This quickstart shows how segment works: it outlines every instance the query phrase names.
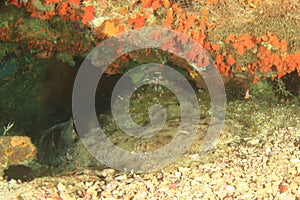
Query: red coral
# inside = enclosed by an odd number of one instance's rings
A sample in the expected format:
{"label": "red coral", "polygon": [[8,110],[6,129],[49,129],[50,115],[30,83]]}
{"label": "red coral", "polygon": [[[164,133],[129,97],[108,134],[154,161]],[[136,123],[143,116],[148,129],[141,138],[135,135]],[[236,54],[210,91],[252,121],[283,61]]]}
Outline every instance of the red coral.
{"label": "red coral", "polygon": [[39,16],[36,8],[34,8],[31,14],[31,17],[36,18],[40,17]]}
{"label": "red coral", "polygon": [[230,53],[226,59],[226,62],[230,65],[234,65],[236,62],[235,58],[234,58]]}
{"label": "red coral", "polygon": [[152,3],[152,0],[142,0],[142,9],[143,11],[146,7],[147,8],[151,7]]}
{"label": "red coral", "polygon": [[170,1],[168,0],[162,0],[164,8],[169,8],[170,6]]}
{"label": "red coral", "polygon": [[192,38],[198,42],[202,45],[204,44],[204,40],[206,36],[205,37],[204,31],[200,30],[199,28],[195,28],[192,32]]}
{"label": "red coral", "polygon": [[137,29],[143,27],[145,24],[145,17],[139,14],[136,14],[136,17],[132,19],[129,19],[129,23],[134,25],[134,29]]}
{"label": "red coral", "polygon": [[280,46],[280,42],[279,38],[275,35],[271,34],[269,34],[269,43],[273,46],[279,47]]}
{"label": "red coral", "polygon": [[172,3],[172,8],[177,15],[180,16],[183,14],[183,10],[178,4],[174,3],[173,5]]}
{"label": "red coral", "polygon": [[60,16],[65,16],[67,14],[68,10],[70,7],[68,3],[66,2],[62,2],[60,6],[59,7],[58,12]]}
{"label": "red coral", "polygon": [[295,70],[299,71],[298,72],[299,77],[300,75],[300,51],[299,51],[294,54],[290,55],[287,56],[285,61],[287,66],[287,73],[289,73]]}
{"label": "red coral", "polygon": [[287,50],[287,42],[285,40],[281,40],[281,42],[279,48],[282,52],[286,52]]}
{"label": "red coral", "polygon": [[195,17],[193,15],[189,15],[185,24],[185,29],[188,29],[194,25]]}
{"label": "red coral", "polygon": [[155,0],[154,2],[153,0],[152,6],[153,10],[157,10],[160,6],[161,3],[160,0]]}
{"label": "red coral", "polygon": [[167,13],[167,14],[166,18],[164,22],[164,26],[169,27],[170,27],[174,19],[173,16],[173,10],[171,9],[169,9]]}
{"label": "red coral", "polygon": [[258,64],[255,62],[251,64],[248,64],[247,68],[248,66],[248,72],[253,75],[257,69],[258,68]]}
{"label": "red coral", "polygon": [[91,5],[89,6],[84,7],[80,8],[84,11],[84,13],[82,17],[82,23],[86,25],[89,21],[93,20],[94,18],[95,11],[93,6]]}
{"label": "red coral", "polygon": [[53,15],[54,17],[56,13],[54,12],[56,11],[46,11],[44,16],[45,16],[46,19],[49,19],[53,17]]}
{"label": "red coral", "polygon": [[254,75],[253,79],[253,83],[255,86],[260,78],[259,76]]}
{"label": "red coral", "polygon": [[232,45],[237,51],[239,55],[243,55],[246,50],[249,49],[247,50],[254,48],[255,46],[255,45],[252,38],[247,34],[242,34],[244,35],[238,36],[236,40]]}
{"label": "red coral", "polygon": [[181,32],[183,32],[184,28],[183,22],[179,22],[178,26],[177,27],[176,31]]}
{"label": "red coral", "polygon": [[18,8],[21,8],[22,7],[22,3],[19,3],[22,1],[14,0],[8,0],[7,3],[10,4],[14,5]]}
{"label": "red coral", "polygon": [[234,34],[230,34],[226,37],[225,42],[229,43],[230,42],[234,42],[235,40],[235,38]]}
{"label": "red coral", "polygon": [[221,46],[217,44],[212,44],[211,47],[214,51],[218,51],[222,48],[219,47]]}
{"label": "red coral", "polygon": [[226,76],[230,75],[229,74],[229,70],[230,72],[231,67],[227,65],[223,62],[219,65],[217,65],[218,68],[220,72],[221,73]]}
{"label": "red coral", "polygon": [[203,47],[205,50],[209,50],[211,46],[210,42],[205,42],[203,46]]}
{"label": "red coral", "polygon": [[207,0],[206,3],[208,5],[217,5],[217,1],[215,0]]}
{"label": "red coral", "polygon": [[286,74],[287,73],[292,72],[290,71],[289,71],[287,66],[287,62],[286,60],[284,61],[281,56],[275,53],[273,53],[268,49],[262,46],[261,46],[257,55],[259,58],[258,65],[259,63],[260,68],[260,72],[264,73],[269,72],[272,70],[272,66],[275,66],[278,73],[278,78],[280,78]]}
{"label": "red coral", "polygon": [[72,9],[71,11],[70,9],[70,17],[69,17],[71,21],[74,21],[76,18],[76,11]]}
{"label": "red coral", "polygon": [[218,65],[219,65],[223,62],[224,58],[223,58],[222,54],[217,54],[215,58],[217,66]]}

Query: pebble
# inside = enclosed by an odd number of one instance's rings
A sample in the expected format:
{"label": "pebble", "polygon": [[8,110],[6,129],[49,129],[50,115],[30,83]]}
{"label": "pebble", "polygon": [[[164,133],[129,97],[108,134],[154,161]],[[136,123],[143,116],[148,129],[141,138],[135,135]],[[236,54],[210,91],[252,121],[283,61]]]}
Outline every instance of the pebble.
{"label": "pebble", "polygon": [[179,178],[181,177],[182,173],[180,172],[175,172],[175,174],[174,174],[176,178],[180,179]]}
{"label": "pebble", "polygon": [[[284,200],[295,199],[300,196],[300,155],[299,150],[289,141],[294,141],[300,136],[300,130],[294,130],[284,136],[278,135],[280,131],[272,133],[272,135],[261,135],[244,144],[230,142],[230,151],[226,151],[216,148],[213,153],[216,157],[210,161],[198,163],[188,166],[183,166],[177,163],[168,166],[167,170],[145,174],[125,173],[120,173],[113,169],[106,169],[99,171],[98,176],[87,174],[72,176],[50,177],[45,177],[37,178],[30,182],[19,181],[12,179],[8,181],[0,177],[0,200],[3,195],[8,200],[14,199],[18,196],[22,199],[37,199],[41,198],[48,199],[65,199],[69,200],[78,199],[117,199],[229,199],[280,199]],[[278,137],[281,142],[275,142]]]}
{"label": "pebble", "polygon": [[127,180],[127,176],[128,175],[125,174],[115,177],[115,180],[122,181]]}
{"label": "pebble", "polygon": [[59,182],[57,186],[58,191],[61,191],[59,192],[64,191],[66,190],[66,186],[60,182]]}

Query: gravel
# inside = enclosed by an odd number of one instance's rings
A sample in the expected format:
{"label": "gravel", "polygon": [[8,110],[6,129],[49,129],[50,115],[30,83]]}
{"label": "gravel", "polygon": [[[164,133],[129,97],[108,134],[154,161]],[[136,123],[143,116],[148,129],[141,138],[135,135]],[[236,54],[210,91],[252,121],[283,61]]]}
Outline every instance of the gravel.
{"label": "gravel", "polygon": [[204,157],[190,151],[168,167],[149,173],[142,174],[121,172],[111,169],[98,170],[92,169],[85,169],[51,177],[51,176],[40,177],[28,182],[17,180],[0,179],[0,199],[6,200],[15,199],[21,200],[56,199],[70,200],[105,199],[224,199],[300,199],[300,141],[299,112],[294,111],[299,107],[289,107],[260,105],[249,103],[240,105],[228,104],[228,113],[222,135],[217,146]]}
{"label": "gravel", "polygon": [[[30,182],[23,182],[19,180],[5,180],[2,178],[0,182],[0,199],[62,199],[66,200],[77,199],[264,199],[295,199],[300,198],[300,153],[298,144],[294,142],[298,140],[300,134],[300,130],[291,128],[277,130],[271,137],[261,137],[258,144],[256,138],[244,144],[234,143],[227,150],[217,148],[206,156],[215,156],[219,158],[212,162],[194,162],[188,166],[181,166],[175,163],[164,169],[152,173],[142,174],[118,172],[113,169],[107,169],[100,171],[87,169],[74,174],[56,177],[45,177],[37,178]],[[183,159],[202,159],[194,155],[186,155]]]}

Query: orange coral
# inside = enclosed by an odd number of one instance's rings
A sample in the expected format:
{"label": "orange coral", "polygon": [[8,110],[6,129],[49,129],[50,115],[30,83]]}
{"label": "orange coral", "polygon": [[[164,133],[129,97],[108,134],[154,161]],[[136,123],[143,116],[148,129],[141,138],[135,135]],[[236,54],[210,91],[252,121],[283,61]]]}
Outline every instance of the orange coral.
{"label": "orange coral", "polygon": [[236,63],[235,70],[239,71],[243,69],[241,67],[238,63],[237,65]]}
{"label": "orange coral", "polygon": [[161,2],[160,4],[160,0],[155,0],[154,2],[153,0],[152,6],[153,10],[157,10],[160,6]]}
{"label": "orange coral", "polygon": [[181,32],[183,32],[184,28],[183,22],[179,22],[178,26],[177,27],[176,31]]}
{"label": "orange coral", "polygon": [[234,58],[230,53],[226,59],[226,62],[230,65],[234,65],[236,62],[235,58]]}
{"label": "orange coral", "polygon": [[222,54],[217,54],[215,58],[217,66],[218,65],[219,65],[223,62],[224,58],[223,58]]}
{"label": "orange coral", "polygon": [[114,25],[116,24],[112,21],[105,21],[103,30],[102,32],[108,36],[111,37],[109,36],[113,36],[119,33],[119,28]]}
{"label": "orange coral", "polygon": [[254,75],[253,79],[253,83],[255,86],[260,78],[259,76]]}
{"label": "orange coral", "polygon": [[265,47],[261,46],[259,49],[257,56],[259,57],[259,59],[258,63],[260,67],[260,72],[264,73],[269,72],[272,70],[272,66],[275,66],[278,73],[278,78],[280,78],[286,74],[287,73],[288,73],[286,61],[283,60],[281,56],[275,53],[273,53],[268,49]]}
{"label": "orange coral", "polygon": [[238,42],[242,43],[247,49],[251,49],[254,48],[254,43],[250,35],[246,34],[245,34],[241,35],[241,36],[237,38]]}
{"label": "orange coral", "polygon": [[247,50],[254,48],[255,46],[255,45],[250,35],[246,34],[244,34],[236,38],[236,41],[231,45],[238,51],[236,52],[240,55],[243,55],[246,50],[249,49]]}
{"label": "orange coral", "polygon": [[255,70],[256,72],[259,67],[259,64],[256,62],[253,63],[248,65],[248,71],[250,74],[254,74],[255,72]]}
{"label": "orange coral", "polygon": [[268,36],[269,39],[268,40],[271,45],[278,48],[283,52],[286,52],[287,50],[287,42],[285,40],[281,40],[275,35],[271,33],[269,33]]}
{"label": "orange coral", "polygon": [[170,27],[174,19],[173,14],[173,10],[171,9],[169,9],[167,13],[166,20],[165,18],[164,25],[166,27]]}
{"label": "orange coral", "polygon": [[8,0],[7,3],[14,5],[18,8],[21,8],[23,4],[24,4],[26,3],[21,3],[21,1],[15,0]]}
{"label": "orange coral", "polygon": [[176,3],[175,2],[172,6],[172,8],[177,15],[180,16],[181,16],[182,13],[183,15],[183,9]]}
{"label": "orange coral", "polygon": [[259,57],[257,58],[264,59],[269,56],[270,56],[271,52],[270,50],[263,46],[260,46],[258,50],[257,56]]}
{"label": "orange coral", "polygon": [[299,77],[300,75],[300,51],[299,51],[294,54],[289,55],[287,56],[285,61],[287,66],[287,73],[289,73],[295,70],[299,71],[298,72]]}
{"label": "orange coral", "polygon": [[206,42],[203,44],[203,48],[206,50],[209,50],[211,46],[210,42]]}
{"label": "orange coral", "polygon": [[55,11],[46,11],[44,16],[46,19],[50,19],[52,17],[56,15]]}
{"label": "orange coral", "polygon": [[235,38],[234,34],[230,34],[226,37],[225,42],[229,43],[230,42],[234,42],[235,40]]}
{"label": "orange coral", "polygon": [[206,36],[205,37],[204,31],[200,30],[199,28],[195,28],[192,32],[191,35],[192,33],[192,38],[198,42],[202,45],[204,44],[204,40]]}
{"label": "orange coral", "polygon": [[71,21],[74,21],[76,18],[76,11],[74,10],[70,10],[70,17],[69,17]]}
{"label": "orange coral", "polygon": [[282,52],[286,52],[287,50],[287,42],[285,40],[281,40],[281,42],[279,48]]}
{"label": "orange coral", "polygon": [[169,8],[170,6],[170,1],[168,0],[162,0],[164,8]]}
{"label": "orange coral", "polygon": [[207,26],[208,22],[206,21],[208,21],[208,17],[206,16],[201,16],[200,23],[200,27],[202,31],[206,31],[207,30]]}
{"label": "orange coral", "polygon": [[67,13],[70,6],[69,5],[67,2],[62,2],[60,6],[59,7],[58,12],[60,16],[65,16]]}
{"label": "orange coral", "polygon": [[143,11],[146,7],[147,8],[151,7],[152,3],[152,0],[142,0],[142,9]]}
{"label": "orange coral", "polygon": [[258,51],[257,55],[259,59],[258,63],[260,67],[260,71],[264,73],[264,72],[268,72],[272,66],[273,62],[272,64],[272,54],[270,50],[263,46],[260,46],[258,50]]}
{"label": "orange coral", "polygon": [[206,3],[208,5],[217,5],[217,1],[215,0],[207,0]]}
{"label": "orange coral", "polygon": [[211,47],[214,51],[219,51],[221,48],[219,44],[212,44]]}
{"label": "orange coral", "polygon": [[93,6],[91,5],[89,6],[84,7],[80,8],[84,11],[84,13],[82,17],[82,23],[86,25],[89,21],[93,20],[94,18],[95,11]]}
{"label": "orange coral", "polygon": [[129,23],[134,25],[134,29],[137,29],[143,27],[145,24],[145,17],[139,14],[136,14],[136,17],[132,19],[129,19]]}
{"label": "orange coral", "polygon": [[125,8],[121,8],[120,7],[119,12],[121,15],[126,15],[128,12],[129,11]]}
{"label": "orange coral", "polygon": [[280,46],[280,42],[279,38],[275,35],[271,34],[269,34],[269,43],[273,46],[279,47]]}
{"label": "orange coral", "polygon": [[185,29],[188,29],[194,25],[195,17],[193,15],[189,15],[185,24]]}
{"label": "orange coral", "polygon": [[218,65],[217,66],[219,70],[223,75],[228,76],[230,71],[231,67],[227,65],[223,62]]}

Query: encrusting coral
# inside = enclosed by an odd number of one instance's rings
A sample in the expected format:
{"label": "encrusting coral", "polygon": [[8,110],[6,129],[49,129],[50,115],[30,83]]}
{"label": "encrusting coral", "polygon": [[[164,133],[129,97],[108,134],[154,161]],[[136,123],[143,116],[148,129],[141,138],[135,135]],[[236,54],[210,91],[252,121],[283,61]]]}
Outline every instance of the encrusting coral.
{"label": "encrusting coral", "polygon": [[32,161],[36,158],[36,148],[31,142],[30,138],[25,136],[9,136],[5,137],[0,137],[0,151],[1,155],[0,160],[0,176],[2,176],[4,172],[5,169],[12,165],[25,164],[27,164]]}
{"label": "encrusting coral", "polygon": [[[137,29],[147,26],[165,27],[185,34],[201,44],[211,55],[221,73],[231,77],[238,73],[243,73],[254,82],[264,77],[280,78],[285,75],[295,71],[300,75],[300,45],[299,30],[300,24],[298,8],[300,5],[299,1],[287,1],[283,0],[277,1],[242,0],[238,1],[228,0],[143,0],[136,1],[132,0],[121,1],[103,0],[94,1],[88,0],[84,1],[74,0],[31,0],[25,1],[9,0],[6,4],[15,6],[19,9],[25,9],[33,18],[37,18],[42,21],[48,20],[50,22],[58,17],[77,26],[87,26],[92,32],[89,45],[85,45],[76,40],[76,51],[61,48],[62,43],[58,42],[49,29],[41,27],[40,33],[35,32],[33,39],[43,44],[37,44],[24,35],[12,39],[11,25],[4,22],[0,23],[0,41],[6,41],[19,42],[27,39],[30,49],[37,49],[36,47],[50,51],[54,49],[67,51],[72,56],[79,52],[83,55],[88,52],[88,48],[105,39],[127,30]],[[52,41],[37,39],[40,34],[50,34]],[[26,26],[21,18],[13,20],[16,27]],[[66,35],[61,34],[60,40],[66,40]],[[110,70],[111,74],[123,70]],[[121,64],[114,67],[123,67]],[[187,65],[183,67],[190,69]]]}

